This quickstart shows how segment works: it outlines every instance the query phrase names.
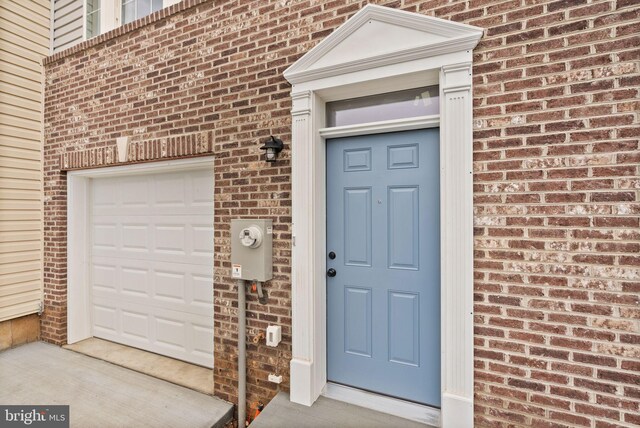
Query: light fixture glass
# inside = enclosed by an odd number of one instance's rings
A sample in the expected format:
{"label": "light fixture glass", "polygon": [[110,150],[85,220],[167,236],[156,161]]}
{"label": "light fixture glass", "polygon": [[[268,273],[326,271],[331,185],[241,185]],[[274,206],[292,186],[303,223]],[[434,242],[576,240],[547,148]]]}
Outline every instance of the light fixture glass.
{"label": "light fixture glass", "polygon": [[261,150],[265,150],[265,158],[266,162],[272,163],[276,161],[278,153],[282,150],[284,145],[282,141],[274,136],[270,136],[264,143],[264,145],[260,147]]}

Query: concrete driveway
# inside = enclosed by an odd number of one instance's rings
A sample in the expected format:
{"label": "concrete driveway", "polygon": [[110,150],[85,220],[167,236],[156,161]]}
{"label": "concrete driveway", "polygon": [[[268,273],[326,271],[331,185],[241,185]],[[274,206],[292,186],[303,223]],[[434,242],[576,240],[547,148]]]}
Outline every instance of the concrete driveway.
{"label": "concrete driveway", "polygon": [[221,427],[232,418],[233,405],[219,399],[146,375],[52,345],[40,342],[36,342],[0,352],[0,405],[70,405],[70,419],[72,427],[170,427],[174,428]]}

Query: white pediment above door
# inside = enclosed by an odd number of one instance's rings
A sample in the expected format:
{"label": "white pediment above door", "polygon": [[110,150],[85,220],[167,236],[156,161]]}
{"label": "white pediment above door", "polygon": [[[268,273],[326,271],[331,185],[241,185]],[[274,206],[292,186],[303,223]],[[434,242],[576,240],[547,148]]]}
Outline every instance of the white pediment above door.
{"label": "white pediment above door", "polygon": [[407,27],[403,27],[390,23],[370,18],[365,24],[358,27],[347,37],[309,66],[309,69],[314,69],[333,66],[343,63],[345,58],[352,60],[358,60],[388,54],[397,50],[399,45],[406,49],[422,46],[426,46],[446,39],[440,35],[426,32]]}
{"label": "white pediment above door", "polygon": [[367,5],[355,15],[306,54],[284,72],[285,78],[292,83],[297,83],[344,73],[421,58],[475,48],[484,31],[480,28],[415,13],[374,5]]}

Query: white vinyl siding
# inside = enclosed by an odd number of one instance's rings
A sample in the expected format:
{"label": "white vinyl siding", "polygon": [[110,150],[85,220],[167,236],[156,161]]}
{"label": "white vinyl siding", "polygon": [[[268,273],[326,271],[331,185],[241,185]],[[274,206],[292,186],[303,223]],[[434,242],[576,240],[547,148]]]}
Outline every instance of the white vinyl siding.
{"label": "white vinyl siding", "polygon": [[54,53],[55,52],[68,48],[84,40],[83,28],[84,12],[84,7],[83,0],[54,0],[53,27],[54,27],[52,44]]}
{"label": "white vinyl siding", "polygon": [[14,318],[37,312],[42,298],[42,153],[43,137],[42,120],[43,98],[43,81],[42,58],[49,54],[50,40],[50,2],[46,0],[18,1],[3,0],[0,4],[0,321]]}

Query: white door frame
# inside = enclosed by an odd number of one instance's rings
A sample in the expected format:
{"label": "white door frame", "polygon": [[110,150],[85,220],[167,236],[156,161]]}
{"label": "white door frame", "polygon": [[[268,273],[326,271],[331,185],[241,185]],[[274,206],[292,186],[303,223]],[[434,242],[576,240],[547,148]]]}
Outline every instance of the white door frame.
{"label": "white door frame", "polygon": [[[306,405],[312,405],[326,386],[326,178],[325,137],[341,135],[325,128],[325,102],[436,84],[440,85],[441,277],[441,381],[442,393],[441,426],[447,427],[473,427],[473,233],[472,186],[472,51],[482,35],[482,29],[421,15],[373,5],[368,5],[284,72],[292,86],[292,206],[293,226],[292,269],[292,351],[290,390],[291,401]],[[400,43],[385,46],[385,40],[404,40],[407,31],[413,31],[411,40],[420,40],[420,31],[425,33],[424,45],[406,48]],[[371,24],[385,29],[384,39],[372,42],[365,26]],[[401,129],[387,124],[378,125],[378,132]],[[358,46],[357,52],[343,47]],[[377,124],[366,126],[374,130]]]}
{"label": "white door frame", "polygon": [[167,172],[213,169],[214,165],[212,156],[187,159],[145,163],[71,171],[67,172],[67,343],[71,344],[92,337],[90,282],[91,242],[90,226],[91,178],[109,177]]}

